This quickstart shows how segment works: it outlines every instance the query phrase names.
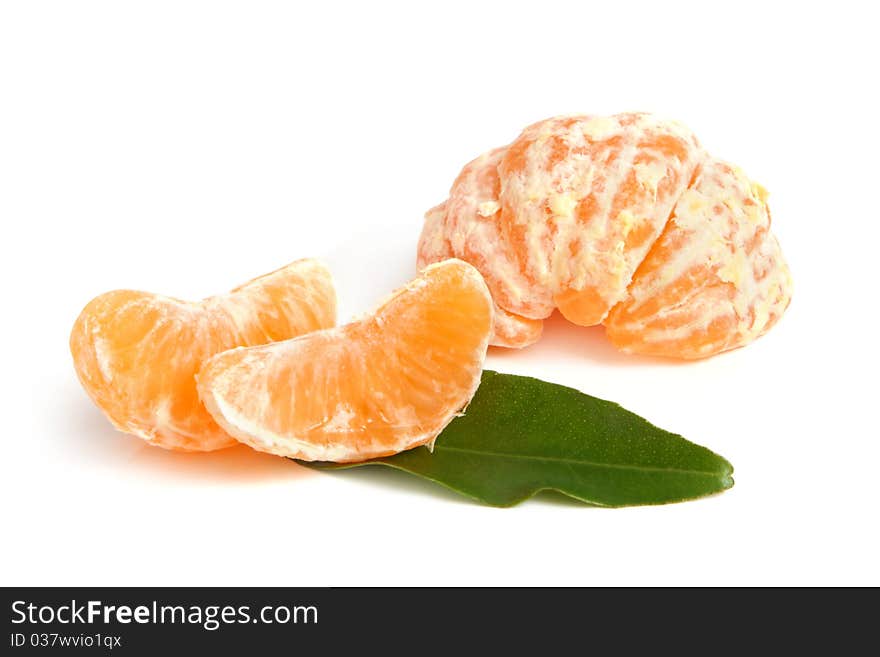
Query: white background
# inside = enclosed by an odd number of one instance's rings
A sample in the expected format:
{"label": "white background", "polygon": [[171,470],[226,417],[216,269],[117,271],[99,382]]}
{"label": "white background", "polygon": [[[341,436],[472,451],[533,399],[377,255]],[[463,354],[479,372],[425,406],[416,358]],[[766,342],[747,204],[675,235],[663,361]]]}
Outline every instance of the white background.
{"label": "white background", "polygon": [[[859,4],[542,2],[529,8],[513,3],[378,4],[222,2],[5,2],[0,9],[0,224],[2,228],[2,525],[1,584],[185,585],[540,584],[880,584],[878,525],[880,435],[877,424],[878,312],[878,128],[876,20]],[[342,320],[366,309],[412,275],[422,212],[443,198],[462,164],[488,148],[512,140],[524,125],[552,114],[651,110],[686,122],[713,152],[738,164],[770,189],[775,229],[796,279],[795,299],[780,325],[752,346],[701,363],[676,364],[620,355],[605,343],[601,329],[578,329],[552,319],[541,344],[520,353],[491,350],[486,366],[540,377],[609,398],[728,457],[736,467],[736,487],[714,498],[664,507],[606,510],[579,506],[548,495],[507,510],[485,508],[399,473],[369,470],[320,474],[243,447],[201,456],[166,452],[114,431],[78,386],[67,345],[68,331],[85,302],[109,288],[140,288],[192,299],[214,294],[301,256],[324,256],[336,275]]]}

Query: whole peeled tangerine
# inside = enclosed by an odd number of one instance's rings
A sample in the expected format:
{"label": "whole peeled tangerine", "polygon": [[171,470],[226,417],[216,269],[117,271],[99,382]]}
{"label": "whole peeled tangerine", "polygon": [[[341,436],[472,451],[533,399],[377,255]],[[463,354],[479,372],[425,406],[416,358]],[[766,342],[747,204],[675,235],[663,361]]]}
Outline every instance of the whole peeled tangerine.
{"label": "whole peeled tangerine", "polygon": [[748,344],[774,326],[791,300],[792,279],[775,237],[771,233],[766,191],[737,168],[708,155],[685,126],[644,113],[626,113],[608,117],[580,115],[550,118],[527,127],[512,144],[489,151],[466,165],[454,183],[447,201],[427,212],[418,250],[419,267],[453,256],[471,263],[483,274],[497,307],[492,345],[520,348],[538,341],[544,319],[557,308],[570,321],[583,326],[604,325],[609,339],[622,351],[690,359],[702,358]]}

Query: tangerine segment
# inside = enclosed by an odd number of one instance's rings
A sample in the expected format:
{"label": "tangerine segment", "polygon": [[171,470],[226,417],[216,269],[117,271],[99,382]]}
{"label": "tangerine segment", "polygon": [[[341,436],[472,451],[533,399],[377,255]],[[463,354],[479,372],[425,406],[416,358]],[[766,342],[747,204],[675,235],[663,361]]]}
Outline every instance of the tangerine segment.
{"label": "tangerine segment", "polygon": [[454,257],[453,251],[445,232],[447,201],[427,211],[424,216],[424,222],[417,249],[417,267],[419,271],[431,264]]}
{"label": "tangerine segment", "polygon": [[516,255],[502,233],[500,196],[501,186],[498,168],[506,153],[506,147],[491,150],[466,165],[452,186],[446,205],[445,235],[455,256],[472,264],[482,273],[498,306],[525,317],[542,319],[552,314],[553,304],[550,295],[544,290],[531,284],[523,274]]}
{"label": "tangerine segment", "polygon": [[523,348],[535,343],[540,339],[543,329],[543,320],[526,318],[506,311],[496,305],[495,308],[493,330],[490,340],[490,345],[509,348]]}
{"label": "tangerine segment", "polygon": [[708,159],[701,167],[694,183],[680,198],[663,233],[635,274],[627,299],[616,306],[605,321],[608,336],[615,345],[624,351],[692,359],[705,357],[749,343],[770,329],[787,307],[792,293],[791,276],[776,240],[770,232],[770,219],[765,190],[751,181],[739,170],[719,160]]}
{"label": "tangerine segment", "polygon": [[[532,287],[542,290],[571,322],[586,326],[600,324],[611,307],[624,298],[633,274],[662,230],[676,201],[687,186],[703,153],[694,136],[684,126],[643,113],[629,113],[606,117],[579,115],[552,118],[529,126],[508,148],[498,165],[500,180],[500,230]],[[501,304],[509,311],[531,316],[528,307]]]}
{"label": "tangerine segment", "polygon": [[313,260],[301,260],[249,282],[224,295],[212,297],[199,302],[189,302],[145,292],[121,290],[106,293],[92,300],[79,315],[70,334],[70,347],[77,375],[90,397],[117,428],[164,448],[188,451],[208,451],[235,445],[235,441],[218,426],[198,399],[195,377],[204,359],[233,347],[256,345],[288,338],[335,325],[336,301],[331,276],[325,267]]}
{"label": "tangerine segment", "polygon": [[[420,270],[433,263],[458,256],[485,272],[500,271],[522,289],[521,279],[512,267],[498,267],[499,263],[510,262],[504,252],[495,221],[497,220],[497,179],[496,166],[499,152],[492,152],[467,165],[452,189],[449,200],[427,211],[418,247],[417,265]],[[539,319],[529,319],[503,310],[498,304],[504,288],[496,283],[495,288],[487,281],[495,301],[494,324],[490,345],[512,348],[522,348],[536,342],[542,333],[543,322]],[[491,254],[487,257],[481,253],[482,248]],[[489,262],[495,262],[496,268],[488,267]]]}
{"label": "tangerine segment", "polygon": [[420,276],[396,292],[370,316],[339,328],[311,333],[292,340],[257,347],[231,350],[207,360],[198,376],[198,392],[215,419],[233,436],[257,450],[305,460],[348,462],[393,454],[432,441],[469,401],[478,387],[493,320],[493,306],[489,290],[476,268],[454,258],[427,267]]}

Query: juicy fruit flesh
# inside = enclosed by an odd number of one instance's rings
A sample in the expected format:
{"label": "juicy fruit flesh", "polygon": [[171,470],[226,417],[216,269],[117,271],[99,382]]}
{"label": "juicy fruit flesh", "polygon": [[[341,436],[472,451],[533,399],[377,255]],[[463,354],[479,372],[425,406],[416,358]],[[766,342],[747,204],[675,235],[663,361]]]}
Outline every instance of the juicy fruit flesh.
{"label": "juicy fruit flesh", "polygon": [[264,344],[335,325],[336,298],[328,270],[313,260],[300,260],[222,295],[191,303],[150,293],[126,290],[111,291],[92,300],[80,314],[71,332],[70,345],[77,373],[87,393],[118,429],[165,448],[192,451],[207,451],[231,446],[236,442],[216,424],[198,398],[195,377],[204,359],[232,347]]}
{"label": "juicy fruit flesh", "polygon": [[[446,257],[459,257],[475,265],[485,277],[500,312],[492,344],[521,348],[539,339],[541,321],[556,308],[570,321],[585,326],[604,324],[613,343],[625,351],[695,359],[747,344],[774,325],[791,297],[791,277],[775,239],[770,233],[765,193],[734,168],[707,155],[687,128],[646,114],[623,114],[610,117],[576,116],[551,118],[528,127],[511,145],[490,151],[465,166],[451,189],[449,199],[427,213],[419,247],[419,267]],[[658,303],[643,302],[648,293],[664,294]],[[686,276],[680,268],[684,260],[694,265]],[[676,219],[691,218],[685,230]]]}
{"label": "juicy fruit flesh", "polygon": [[258,450],[299,459],[346,462],[392,454],[431,441],[468,402],[477,388],[494,317],[490,293],[478,271],[462,261],[448,260],[429,267],[416,279],[396,293],[371,316],[339,328],[311,333],[293,340],[220,354],[207,362],[198,376],[200,394],[215,418],[230,434]]}

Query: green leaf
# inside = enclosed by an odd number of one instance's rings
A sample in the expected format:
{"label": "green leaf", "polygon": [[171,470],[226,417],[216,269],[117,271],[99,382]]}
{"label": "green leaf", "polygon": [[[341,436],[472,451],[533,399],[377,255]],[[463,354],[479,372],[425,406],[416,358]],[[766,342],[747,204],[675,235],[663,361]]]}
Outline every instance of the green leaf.
{"label": "green leaf", "polygon": [[725,490],[733,485],[731,464],[722,457],[677,435],[663,430],[617,404],[587,395],[574,389],[528,377],[485,371],[479,388],[464,415],[454,419],[438,437],[432,452],[423,446],[393,456],[352,464],[305,463],[321,469],[342,469],[367,465],[383,465],[421,476],[488,505],[509,507],[543,490],[555,490],[588,504],[612,507],[668,503],[696,498]]}

